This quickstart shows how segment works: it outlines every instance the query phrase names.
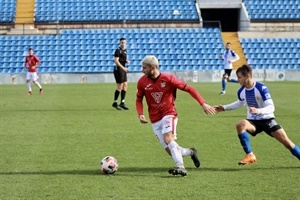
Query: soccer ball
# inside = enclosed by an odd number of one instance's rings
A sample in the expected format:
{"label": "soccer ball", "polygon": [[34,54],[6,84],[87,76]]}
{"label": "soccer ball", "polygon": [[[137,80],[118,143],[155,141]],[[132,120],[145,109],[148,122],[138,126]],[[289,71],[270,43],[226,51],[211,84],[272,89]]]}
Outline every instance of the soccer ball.
{"label": "soccer ball", "polygon": [[100,163],[100,167],[101,171],[105,174],[111,174],[115,173],[118,169],[118,163],[116,159],[117,158],[115,158],[111,156],[107,156],[103,158]]}

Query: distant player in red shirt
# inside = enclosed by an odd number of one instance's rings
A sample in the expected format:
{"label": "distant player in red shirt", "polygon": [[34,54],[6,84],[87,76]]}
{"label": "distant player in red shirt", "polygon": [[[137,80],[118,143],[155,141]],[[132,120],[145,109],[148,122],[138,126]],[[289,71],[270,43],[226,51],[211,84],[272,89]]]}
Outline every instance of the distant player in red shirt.
{"label": "distant player in red shirt", "polygon": [[32,95],[31,83],[29,82],[32,80],[34,84],[38,87],[39,87],[39,94],[41,94],[43,93],[43,89],[39,82],[37,81],[38,77],[37,72],[37,66],[41,63],[39,59],[34,53],[32,48],[29,48],[28,50],[29,54],[26,58],[24,64],[24,68],[26,68],[28,69],[26,77],[27,86],[29,93],[28,91],[28,95]]}
{"label": "distant player in red shirt", "polygon": [[158,139],[169,155],[171,155],[176,164],[175,168],[169,170],[169,173],[173,175],[179,175],[186,176],[187,172],[184,165],[182,156],[191,156],[195,166],[200,168],[200,162],[197,156],[197,150],[194,148],[183,148],[177,144],[176,139],[177,113],[174,104],[177,89],[187,92],[201,105],[206,114],[215,114],[216,112],[213,107],[205,103],[205,101],[195,89],[171,74],[161,73],[158,68],[159,65],[158,60],[155,56],[149,55],[142,60],[142,71],[145,75],[140,78],[137,84],[136,108],[140,122],[144,124],[148,122],[143,113],[143,97],[145,97],[148,107],[148,111],[153,130]]}

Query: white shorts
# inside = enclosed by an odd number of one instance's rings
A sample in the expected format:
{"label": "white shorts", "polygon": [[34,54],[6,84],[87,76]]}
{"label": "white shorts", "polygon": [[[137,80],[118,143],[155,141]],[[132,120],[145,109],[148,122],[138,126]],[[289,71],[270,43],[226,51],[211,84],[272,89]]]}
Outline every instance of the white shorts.
{"label": "white shorts", "polygon": [[37,72],[27,72],[26,79],[27,80],[29,80],[36,81],[38,78]]}
{"label": "white shorts", "polygon": [[157,122],[152,124],[152,126],[154,133],[163,147],[164,148],[168,147],[166,146],[168,145],[164,142],[163,135],[163,134],[167,133],[172,132],[174,136],[174,140],[176,140],[177,139],[176,134],[176,129],[178,118],[172,115],[168,115],[164,117],[159,121]]}

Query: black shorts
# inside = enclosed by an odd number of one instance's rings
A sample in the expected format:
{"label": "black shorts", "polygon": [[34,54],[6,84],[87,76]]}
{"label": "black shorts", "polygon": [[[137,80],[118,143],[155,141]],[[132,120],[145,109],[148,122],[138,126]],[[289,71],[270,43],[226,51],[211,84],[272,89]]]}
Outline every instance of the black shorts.
{"label": "black shorts", "polygon": [[127,73],[118,67],[114,69],[114,75],[116,83],[120,84],[121,83],[127,82]]}
{"label": "black shorts", "polygon": [[222,76],[228,75],[226,76],[230,77],[232,70],[233,69],[225,69],[224,71],[224,75]]}
{"label": "black shorts", "polygon": [[274,132],[280,129],[281,129],[281,127],[278,123],[275,118],[270,118],[272,119],[260,120],[251,120],[247,119],[251,124],[255,126],[256,130],[254,133],[249,133],[253,136],[256,136],[257,134],[262,132],[263,131],[269,135],[269,136],[273,137],[271,133],[272,132]]}

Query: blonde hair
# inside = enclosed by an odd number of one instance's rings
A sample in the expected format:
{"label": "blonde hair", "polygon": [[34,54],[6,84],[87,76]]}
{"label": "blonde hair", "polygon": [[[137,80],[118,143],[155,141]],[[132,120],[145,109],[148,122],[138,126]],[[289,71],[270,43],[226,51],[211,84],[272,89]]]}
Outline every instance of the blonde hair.
{"label": "blonde hair", "polygon": [[158,69],[159,64],[158,59],[153,55],[148,55],[144,57],[142,61],[142,65],[152,66],[156,66]]}

